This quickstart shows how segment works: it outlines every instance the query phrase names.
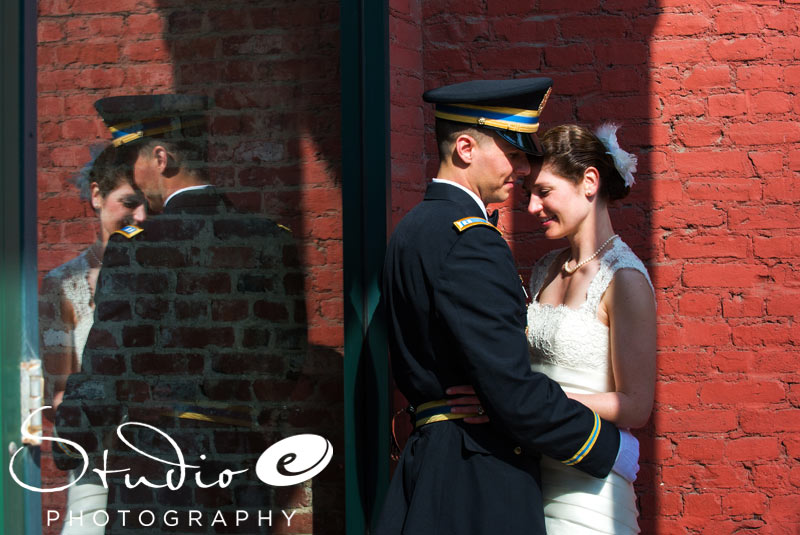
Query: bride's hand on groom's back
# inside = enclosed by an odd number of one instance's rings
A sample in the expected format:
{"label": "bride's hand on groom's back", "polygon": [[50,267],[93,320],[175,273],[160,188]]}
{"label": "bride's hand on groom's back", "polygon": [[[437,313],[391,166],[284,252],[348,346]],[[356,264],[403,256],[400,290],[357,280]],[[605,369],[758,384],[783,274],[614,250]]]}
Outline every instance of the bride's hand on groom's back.
{"label": "bride's hand on groom's back", "polygon": [[460,396],[448,400],[448,405],[451,405],[451,413],[462,413],[473,414],[477,415],[464,418],[464,423],[477,424],[489,423],[489,417],[485,413],[480,401],[476,395],[474,389],[471,385],[460,385],[446,389],[447,396]]}

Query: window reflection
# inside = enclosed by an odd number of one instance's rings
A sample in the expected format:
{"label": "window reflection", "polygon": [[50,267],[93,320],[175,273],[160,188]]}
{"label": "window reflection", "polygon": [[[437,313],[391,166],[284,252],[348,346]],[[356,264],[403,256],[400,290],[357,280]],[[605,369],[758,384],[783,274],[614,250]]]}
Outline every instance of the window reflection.
{"label": "window reflection", "polygon": [[[309,483],[285,489],[270,488],[251,476],[259,453],[279,438],[305,432],[326,436],[341,453],[342,292],[341,205],[339,162],[338,2],[218,2],[166,0],[104,2],[51,0],[39,2],[39,185],[40,353],[45,369],[47,399],[61,405],[58,418],[50,411],[44,419],[44,435],[52,436],[56,419],[59,435],[85,445],[93,467],[102,467],[102,451],[109,450],[108,466],[131,467],[153,480],[166,471],[162,463],[150,463],[114,438],[113,430],[124,421],[148,422],[169,434],[210,482],[226,469],[251,471],[226,489],[190,484],[177,491],[127,487],[124,481],[109,475],[108,494],[96,476],[84,479],[68,493],[42,494],[43,533],[61,533],[70,511],[108,511],[110,524],[91,531],[92,520],[65,534],[122,531],[121,509],[151,510],[158,529],[166,509],[181,511],[202,510],[205,521],[199,533],[223,530],[223,524],[209,525],[217,510],[235,520],[236,510],[249,511],[248,529],[259,533],[256,513],[273,511],[273,525],[285,521],[280,512],[295,513],[291,522],[319,534],[322,522],[333,532],[341,532],[343,504],[339,475],[329,468]],[[43,485],[58,487],[77,474],[56,469],[48,442],[43,443]],[[139,429],[131,438],[166,457],[178,455],[162,435]],[[167,200],[183,174],[195,175],[194,188]],[[89,194],[81,198],[73,178],[83,166]],[[55,460],[65,469],[72,464],[56,443]],[[129,224],[143,230],[129,237],[113,233]],[[95,158],[90,147],[114,141]]]}

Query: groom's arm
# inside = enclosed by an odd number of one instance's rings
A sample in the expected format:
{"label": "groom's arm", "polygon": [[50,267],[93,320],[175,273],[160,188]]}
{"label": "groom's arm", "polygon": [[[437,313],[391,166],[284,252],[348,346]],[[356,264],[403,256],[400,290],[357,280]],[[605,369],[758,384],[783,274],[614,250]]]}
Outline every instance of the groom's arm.
{"label": "groom's arm", "polygon": [[523,448],[537,451],[598,477],[605,477],[614,465],[620,445],[620,436],[617,428],[581,404],[566,397],[559,385],[542,374],[533,372],[530,367],[527,342],[524,333],[526,320],[524,296],[510,251],[501,236],[492,229],[477,227],[464,232],[457,240],[448,255],[445,272],[441,273],[436,281],[435,302],[437,312],[448,329],[454,352],[464,356],[463,364],[477,393],[493,424],[498,426]]}

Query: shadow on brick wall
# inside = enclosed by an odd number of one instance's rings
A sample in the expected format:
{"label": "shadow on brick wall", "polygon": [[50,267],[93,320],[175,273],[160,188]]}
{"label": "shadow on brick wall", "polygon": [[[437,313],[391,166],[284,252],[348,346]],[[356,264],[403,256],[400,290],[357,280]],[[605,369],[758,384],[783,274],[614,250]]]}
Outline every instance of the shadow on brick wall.
{"label": "shadow on brick wall", "polygon": [[[264,215],[289,228],[298,244],[299,263],[304,270],[309,350],[301,375],[285,378],[295,384],[283,393],[291,402],[290,424],[299,432],[315,432],[333,441],[336,456],[325,472],[313,480],[311,491],[282,489],[277,493],[277,504],[283,507],[311,508],[312,518],[299,518],[291,533],[342,533],[344,529],[344,503],[342,462],[337,460],[342,454],[342,348],[343,343],[341,282],[342,250],[340,171],[339,24],[339,2],[321,2],[277,0],[257,2],[230,2],[158,0],[162,18],[175,91],[206,94],[215,99],[211,117],[209,164],[213,184],[222,188],[237,206]],[[285,389],[285,380],[275,385]]]}

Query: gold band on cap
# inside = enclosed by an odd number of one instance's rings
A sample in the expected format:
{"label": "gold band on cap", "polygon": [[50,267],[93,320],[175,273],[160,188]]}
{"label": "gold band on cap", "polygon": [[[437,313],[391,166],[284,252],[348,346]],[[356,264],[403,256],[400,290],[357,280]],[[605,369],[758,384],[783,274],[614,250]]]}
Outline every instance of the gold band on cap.
{"label": "gold band on cap", "polygon": [[435,117],[456,122],[492,127],[524,133],[534,133],[538,131],[540,110],[533,110],[505,107],[482,106],[467,104],[437,104]]}
{"label": "gold band on cap", "polygon": [[144,122],[127,122],[109,126],[109,130],[113,136],[112,145],[116,147],[144,137],[154,136],[168,132],[181,130],[188,127],[205,125],[205,118],[197,118],[190,120],[183,120],[178,117],[162,117],[160,118],[151,118]]}

